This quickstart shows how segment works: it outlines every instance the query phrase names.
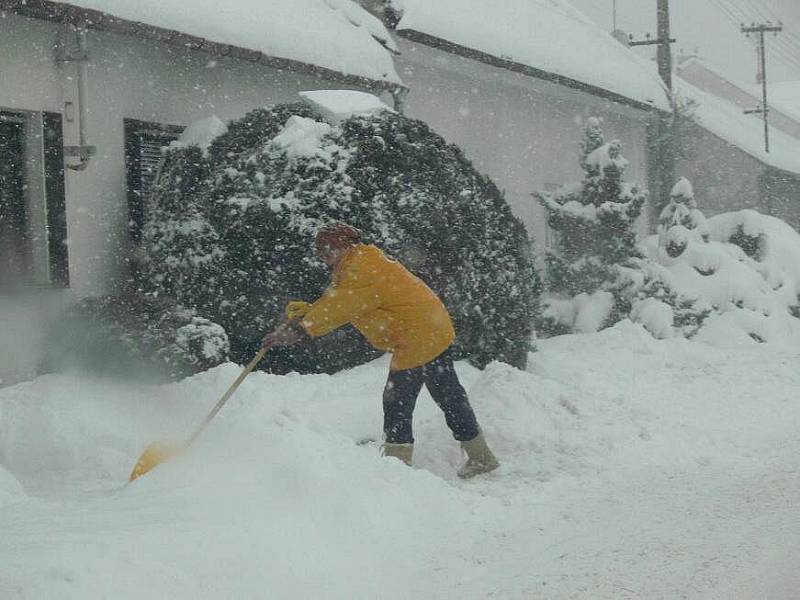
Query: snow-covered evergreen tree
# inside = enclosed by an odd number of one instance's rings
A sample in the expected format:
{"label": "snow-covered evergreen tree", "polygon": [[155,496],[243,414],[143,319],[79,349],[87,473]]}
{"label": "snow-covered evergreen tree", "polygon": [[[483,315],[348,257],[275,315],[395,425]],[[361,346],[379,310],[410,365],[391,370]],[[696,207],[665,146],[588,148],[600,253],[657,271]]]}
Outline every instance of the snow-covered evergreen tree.
{"label": "snow-covered evergreen tree", "polygon": [[605,142],[598,118],[590,118],[587,122],[581,147],[581,165],[585,177],[580,184],[564,186],[553,194],[540,193],[535,195],[547,211],[548,226],[556,233],[557,249],[546,256],[547,281],[550,294],[545,327],[554,333],[569,330],[594,330],[612,323],[625,316],[627,306],[621,290],[620,268],[631,264],[632,259],[639,257],[633,224],[640,215],[647,194],[623,179],[628,162],[622,155],[620,141]]}
{"label": "snow-covered evergreen tree", "polygon": [[657,229],[660,244],[671,257],[677,257],[684,251],[690,239],[707,242],[709,238],[708,226],[705,217],[697,207],[692,185],[687,179],[682,177],[675,185],[671,191],[669,204],[664,208],[659,216]]}
{"label": "snow-covered evergreen tree", "polygon": [[[494,183],[477,172],[457,147],[450,145],[423,123],[392,112],[353,116],[338,124],[328,123],[304,103],[255,110],[229,125],[228,131],[210,144],[206,158],[191,148],[177,150],[154,195],[155,203],[171,213],[152,216],[161,223],[181,222],[189,204],[197,208],[202,226],[201,248],[187,247],[180,235],[147,235],[143,287],[152,293],[179,290],[179,301],[225,327],[236,358],[244,358],[267,330],[280,321],[287,300],[313,300],[321,294],[330,274],[313,253],[313,238],[319,226],[331,220],[344,220],[360,228],[367,238],[398,258],[440,294],[454,317],[460,351],[479,366],[497,358],[522,366],[526,357],[539,295],[531,243]],[[346,328],[302,348],[288,349],[282,357],[283,368],[331,371],[375,356],[358,335]],[[187,180],[203,182],[185,194]],[[197,286],[176,285],[185,281],[199,282]],[[210,260],[196,261],[194,251]],[[208,265],[213,272],[197,276]],[[168,263],[164,256],[181,257]]]}

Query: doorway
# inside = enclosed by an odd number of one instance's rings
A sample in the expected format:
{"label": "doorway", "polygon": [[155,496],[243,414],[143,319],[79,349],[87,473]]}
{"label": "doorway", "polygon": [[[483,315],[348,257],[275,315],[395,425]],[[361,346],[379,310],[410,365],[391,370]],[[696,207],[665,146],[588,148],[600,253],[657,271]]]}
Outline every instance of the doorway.
{"label": "doorway", "polygon": [[7,113],[0,114],[0,288],[10,287],[23,282],[29,272],[29,256],[27,234],[27,214],[25,196],[25,171],[24,119]]}

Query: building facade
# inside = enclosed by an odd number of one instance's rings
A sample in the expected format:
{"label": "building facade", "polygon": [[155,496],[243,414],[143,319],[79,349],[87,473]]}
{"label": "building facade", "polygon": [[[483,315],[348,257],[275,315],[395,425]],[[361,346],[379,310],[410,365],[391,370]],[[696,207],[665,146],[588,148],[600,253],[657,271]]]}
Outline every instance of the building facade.
{"label": "building facade", "polygon": [[[580,149],[586,118],[600,117],[607,141],[620,139],[628,164],[627,179],[647,188],[653,185],[648,145],[659,114],[654,108],[616,94],[556,78],[546,78],[528,68],[408,32],[400,31],[399,36],[400,55],[395,59],[400,73],[410,90],[403,104],[407,115],[427,122],[450,142],[459,146],[480,171],[488,174],[504,193],[514,213],[523,221],[536,246],[537,255],[541,255],[551,242],[543,208],[532,196],[534,192],[555,190],[562,185],[581,180]],[[653,210],[638,222],[641,234],[649,231]]]}
{"label": "building facade", "polygon": [[[7,383],[24,378],[35,368],[34,338],[44,336],[43,320],[76,298],[113,293],[126,281],[130,253],[143,217],[144,203],[162,149],[190,123],[214,115],[226,122],[254,108],[298,100],[299,91],[321,89],[354,89],[387,96],[401,88],[387,49],[376,41],[371,48],[362,27],[335,20],[339,26],[352,29],[359,37],[352,54],[369,65],[386,70],[376,75],[305,62],[305,49],[294,57],[266,55],[261,49],[217,42],[158,26],[132,21],[70,4],[40,0],[0,0],[0,271],[0,323],[4,339],[0,344],[0,379]],[[9,341],[18,336],[25,339],[22,346]],[[302,26],[303,14],[295,18]]]}

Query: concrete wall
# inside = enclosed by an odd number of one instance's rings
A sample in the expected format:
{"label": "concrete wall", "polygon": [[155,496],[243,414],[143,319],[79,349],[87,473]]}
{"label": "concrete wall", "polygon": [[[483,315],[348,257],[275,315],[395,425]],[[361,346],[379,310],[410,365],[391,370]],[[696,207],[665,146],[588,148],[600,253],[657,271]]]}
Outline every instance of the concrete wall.
{"label": "concrete wall", "polygon": [[[621,139],[625,157],[631,162],[626,177],[647,189],[647,130],[650,113],[589,94],[445,52],[410,40],[400,39],[401,54],[395,59],[400,75],[411,90],[405,105],[407,116],[424,120],[448,141],[459,145],[478,170],[490,176],[505,193],[512,210],[524,223],[535,241],[538,253],[544,249],[546,237],[544,211],[531,195],[534,191],[580,180],[583,173],[579,165],[579,147],[586,118],[593,115],[602,118],[606,140]],[[639,228],[645,233],[648,226],[643,218]]]}
{"label": "concrete wall", "polygon": [[[71,289],[79,297],[112,291],[122,272],[127,249],[126,224],[128,216],[125,177],[123,120],[127,118],[184,126],[195,120],[215,114],[225,121],[238,117],[251,108],[298,100],[298,91],[314,89],[338,89],[349,86],[295,72],[281,72],[260,64],[229,58],[213,58],[208,54],[152,41],[106,32],[90,31],[88,37],[90,60],[88,66],[88,142],[98,148],[86,171],[67,171],[66,193]],[[65,145],[78,145],[78,119],[63,110],[67,101],[77,106],[77,65],[55,63],[53,45],[59,34],[59,25],[8,14],[0,20],[0,109],[64,113]]]}

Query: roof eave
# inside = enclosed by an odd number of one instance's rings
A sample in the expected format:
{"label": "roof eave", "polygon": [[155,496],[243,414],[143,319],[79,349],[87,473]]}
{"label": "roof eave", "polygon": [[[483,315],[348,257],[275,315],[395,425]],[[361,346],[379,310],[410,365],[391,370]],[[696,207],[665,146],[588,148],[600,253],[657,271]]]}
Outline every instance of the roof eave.
{"label": "roof eave", "polygon": [[217,57],[232,57],[262,64],[277,70],[289,70],[340,83],[377,91],[392,91],[405,89],[404,85],[390,81],[343,73],[335,70],[287,58],[272,56],[259,51],[221,43],[177,31],[120,18],[96,10],[77,7],[66,3],[49,0],[0,0],[0,10],[35,19],[71,24],[101,31],[106,31],[148,39],[172,45],[201,51]]}
{"label": "roof eave", "polygon": [[492,55],[427,34],[411,29],[395,30],[400,37],[437,49],[456,55],[471,59],[496,67],[501,68],[568,87],[641,110],[669,114],[670,112],[655,105],[640,101],[609,90],[562,75]]}

